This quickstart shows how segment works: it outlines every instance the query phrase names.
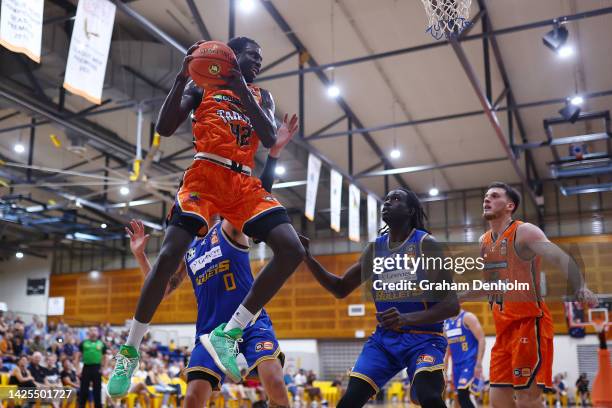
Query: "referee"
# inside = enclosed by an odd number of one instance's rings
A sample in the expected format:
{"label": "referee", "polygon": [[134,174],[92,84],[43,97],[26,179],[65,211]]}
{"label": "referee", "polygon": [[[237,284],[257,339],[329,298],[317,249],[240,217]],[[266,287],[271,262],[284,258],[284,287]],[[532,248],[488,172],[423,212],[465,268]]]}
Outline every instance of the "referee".
{"label": "referee", "polygon": [[101,397],[101,388],[102,372],[101,368],[105,361],[106,346],[99,338],[99,332],[97,327],[90,327],[88,334],[88,339],[84,340],[79,346],[83,366],[81,374],[81,381],[79,395],[79,408],[84,408],[89,395],[90,382],[92,383],[95,408],[102,408]]}

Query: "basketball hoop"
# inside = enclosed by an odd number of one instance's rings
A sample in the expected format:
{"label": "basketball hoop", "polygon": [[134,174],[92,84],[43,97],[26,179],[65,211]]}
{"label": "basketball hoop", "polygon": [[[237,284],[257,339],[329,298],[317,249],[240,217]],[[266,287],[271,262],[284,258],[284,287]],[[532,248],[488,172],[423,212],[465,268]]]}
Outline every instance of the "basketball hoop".
{"label": "basketball hoop", "polygon": [[604,308],[598,308],[594,309],[590,309],[588,315],[589,313],[589,320],[590,324],[594,327],[596,332],[599,333],[603,331],[609,325],[608,316],[608,310]]}
{"label": "basketball hoop", "polygon": [[428,17],[429,25],[426,31],[431,34],[434,39],[439,40],[443,38],[457,38],[465,28],[469,27],[472,23],[469,19],[469,11],[472,0],[421,0],[425,8]]}

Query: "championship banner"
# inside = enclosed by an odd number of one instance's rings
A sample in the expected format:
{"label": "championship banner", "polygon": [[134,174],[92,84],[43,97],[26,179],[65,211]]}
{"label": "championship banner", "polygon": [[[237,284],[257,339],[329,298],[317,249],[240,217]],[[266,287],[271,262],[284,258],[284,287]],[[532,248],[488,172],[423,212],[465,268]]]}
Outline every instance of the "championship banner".
{"label": "championship banner", "polygon": [[331,229],[337,232],[340,232],[341,226],[341,207],[342,185],[342,175],[338,171],[331,169],[330,174],[330,204],[331,214],[330,219]]}
{"label": "championship banner", "polygon": [[11,51],[25,54],[35,62],[40,63],[43,20],[43,16],[44,0],[2,0],[0,11],[0,44]]}
{"label": "championship banner", "polygon": [[360,191],[358,187],[350,183],[349,188],[349,239],[355,242],[360,242]]}
{"label": "championship banner", "polygon": [[371,243],[376,240],[378,233],[378,215],[377,217],[378,209],[378,204],[376,198],[368,193],[367,199],[368,231],[368,239]]}
{"label": "championship banner", "polygon": [[314,155],[310,154],[308,160],[306,196],[305,211],[305,215],[310,221],[314,221],[314,216],[317,192],[320,173],[321,164],[321,160]]}
{"label": "championship banner", "polygon": [[114,22],[116,6],[108,0],[79,0],[69,51],[63,87],[69,91],[86,99],[93,103],[101,104],[102,92]]}

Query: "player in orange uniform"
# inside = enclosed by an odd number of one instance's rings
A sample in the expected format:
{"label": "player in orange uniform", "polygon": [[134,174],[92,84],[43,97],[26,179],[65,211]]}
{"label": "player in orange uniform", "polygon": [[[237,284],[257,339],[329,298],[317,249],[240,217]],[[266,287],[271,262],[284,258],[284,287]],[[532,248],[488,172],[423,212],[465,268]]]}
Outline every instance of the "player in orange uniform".
{"label": "player in orange uniform", "polygon": [[[204,235],[211,224],[211,216],[218,213],[232,224],[237,230],[267,243],[274,253],[274,257],[260,272],[250,291],[229,322],[215,329],[213,343],[226,347],[224,351],[233,358],[215,358],[215,362],[234,382],[241,379],[232,351],[244,328],[273,296],[302,261],[305,252],[283,206],[262,187],[260,180],[252,175],[255,154],[260,141],[265,147],[270,148],[289,141],[277,140],[273,98],[269,92],[252,85],[261,68],[262,56],[260,46],[251,38],[237,37],[227,43],[236,55],[237,68],[233,68],[225,86],[203,90],[189,79],[188,65],[192,58],[191,54],[201,42],[194,44],[187,52],[173,86],[160,110],[156,130],[161,136],[171,136],[191,112],[195,152],[194,162],[185,173],[173,207],[168,217],[168,225],[159,255],[144,283],[127,341],[116,356],[117,362],[107,388],[110,397],[119,397],[127,392],[130,378],[138,362],[138,348],[156,309],[163,298],[166,286],[196,235]],[[211,252],[202,261],[203,267],[218,256]]]}
{"label": "player in orange uniform", "polygon": [[491,227],[480,239],[486,280],[493,282],[510,282],[529,283],[528,289],[521,290],[489,292],[488,297],[492,308],[496,330],[496,342],[491,352],[490,375],[492,407],[541,407],[541,387],[552,387],[553,337],[554,333],[551,315],[540,295],[539,268],[541,256],[566,274],[578,300],[597,305],[597,299],[586,287],[575,262],[558,247],[550,242],[540,228],[534,225],[511,219],[520,202],[520,195],[506,183],[496,182],[490,185],[485,195],[483,205],[483,215]]}
{"label": "player in orange uniform", "polygon": [[591,399],[594,407],[612,408],[612,366],[610,363],[610,353],[607,347],[606,330],[605,325],[598,333],[600,343],[600,347],[598,353],[598,371],[594,378],[592,389],[592,395]]}

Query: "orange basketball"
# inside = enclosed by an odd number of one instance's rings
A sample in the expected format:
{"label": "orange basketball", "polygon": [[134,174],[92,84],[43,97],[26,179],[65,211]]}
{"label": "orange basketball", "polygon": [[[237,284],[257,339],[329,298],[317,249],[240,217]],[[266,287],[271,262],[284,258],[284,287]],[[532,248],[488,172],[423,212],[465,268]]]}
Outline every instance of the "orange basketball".
{"label": "orange basketball", "polygon": [[201,44],[191,55],[195,57],[189,63],[188,69],[191,77],[197,85],[204,88],[222,85],[226,82],[221,76],[229,76],[231,68],[235,67],[236,62],[236,58],[233,50],[224,43],[219,41],[208,41]]}

